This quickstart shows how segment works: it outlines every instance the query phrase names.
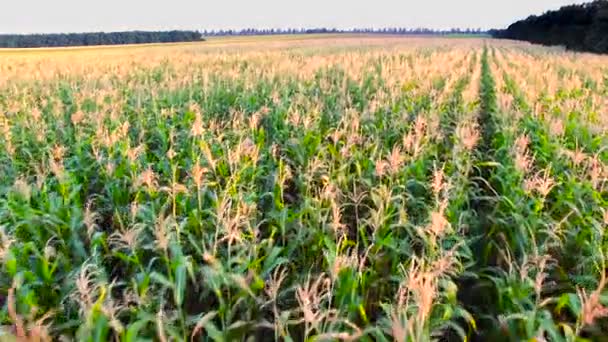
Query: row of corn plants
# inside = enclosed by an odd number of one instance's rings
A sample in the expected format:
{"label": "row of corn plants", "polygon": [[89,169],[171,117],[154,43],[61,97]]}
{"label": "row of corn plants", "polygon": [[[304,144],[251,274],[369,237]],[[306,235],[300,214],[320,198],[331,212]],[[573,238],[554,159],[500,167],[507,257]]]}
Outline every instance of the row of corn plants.
{"label": "row of corn plants", "polygon": [[[585,158],[584,154],[578,166],[562,156],[569,146],[566,139],[558,139],[549,132],[566,126],[554,116],[560,113],[535,113],[511,77],[515,70],[500,72],[499,65],[510,63],[508,49],[492,72],[499,78],[500,98],[498,102],[504,105],[491,110],[499,128],[492,136],[493,170],[486,179],[492,192],[493,210],[486,223],[483,243],[485,272],[494,301],[491,307],[480,310],[480,314],[488,312],[495,328],[485,332],[485,336],[505,337],[512,340],[530,339],[543,340],[578,340],[584,338],[597,338],[603,334],[598,319],[604,315],[601,293],[604,285],[604,259],[602,231],[605,202],[602,198],[602,188],[597,188],[601,163],[598,156]],[[570,130],[572,134],[585,134],[584,124]],[[539,101],[552,101],[546,97],[553,95],[541,94]],[[492,52],[496,61],[496,51]]]}

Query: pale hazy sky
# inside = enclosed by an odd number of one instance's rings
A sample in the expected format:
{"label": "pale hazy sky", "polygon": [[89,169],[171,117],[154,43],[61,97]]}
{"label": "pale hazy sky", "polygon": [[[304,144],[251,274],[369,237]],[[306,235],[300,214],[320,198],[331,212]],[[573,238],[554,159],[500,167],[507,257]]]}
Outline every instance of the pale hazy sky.
{"label": "pale hazy sky", "polygon": [[140,30],[245,28],[328,27],[346,28],[355,27],[417,27],[440,28],[462,27],[501,28],[518,19],[524,18],[531,14],[539,14],[549,9],[556,9],[565,4],[586,2],[574,0],[377,0],[370,1],[356,0],[221,0],[214,1],[202,0],[173,0],[169,1],[151,0],[5,0],[0,16],[0,33],[66,32]]}

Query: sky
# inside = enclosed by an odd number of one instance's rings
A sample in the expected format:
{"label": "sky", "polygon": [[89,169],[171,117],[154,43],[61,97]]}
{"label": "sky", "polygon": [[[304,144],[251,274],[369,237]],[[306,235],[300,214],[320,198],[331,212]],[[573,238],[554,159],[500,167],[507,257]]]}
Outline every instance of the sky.
{"label": "sky", "polygon": [[213,1],[203,0],[103,0],[3,0],[4,4],[0,16],[0,33],[38,33],[143,30],[193,29],[199,30],[210,29],[275,28],[298,27],[302,28],[323,27],[347,28],[360,27],[396,27],[445,29],[454,27],[465,28],[502,28],[517,20],[568,4],[586,2],[573,0],[368,0],[220,0]]}

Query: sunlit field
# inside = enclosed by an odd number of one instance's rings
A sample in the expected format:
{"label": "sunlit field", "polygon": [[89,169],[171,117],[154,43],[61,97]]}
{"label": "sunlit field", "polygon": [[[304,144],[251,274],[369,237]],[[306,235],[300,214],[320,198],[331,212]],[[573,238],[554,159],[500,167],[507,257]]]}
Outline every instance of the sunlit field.
{"label": "sunlit field", "polygon": [[607,333],[608,299],[604,293],[608,254],[608,57],[571,53],[521,43],[478,39],[339,36],[215,39],[202,43],[97,48],[0,51],[0,333],[32,341],[62,340],[115,341],[432,341],[566,341],[599,340]]}

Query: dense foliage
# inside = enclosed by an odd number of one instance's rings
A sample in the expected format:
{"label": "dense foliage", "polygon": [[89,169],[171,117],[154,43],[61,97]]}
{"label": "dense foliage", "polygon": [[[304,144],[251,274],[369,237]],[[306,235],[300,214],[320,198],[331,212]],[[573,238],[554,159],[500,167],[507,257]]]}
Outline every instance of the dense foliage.
{"label": "dense foliage", "polygon": [[129,31],[125,32],[112,32],[106,33],[102,32],[84,33],[48,34],[8,34],[0,35],[0,48],[26,48],[49,47],[87,46],[156,43],[185,42],[200,41],[202,37],[201,33],[197,31]]}
{"label": "dense foliage", "polygon": [[534,43],[546,45],[562,45],[571,50],[601,53],[608,53],[608,0],[597,0],[590,3],[566,6],[556,11],[549,11],[540,16],[531,16],[527,19],[516,22],[504,30],[496,30],[491,32],[495,37],[528,41]]}
{"label": "dense foliage", "polygon": [[0,316],[0,335],[11,334],[24,341],[71,340],[100,341],[432,341],[596,341],[607,335],[608,177],[608,84],[605,67],[608,57],[589,54],[579,56],[513,42],[470,39],[346,37],[302,39],[217,40],[214,44],[0,53]]}

